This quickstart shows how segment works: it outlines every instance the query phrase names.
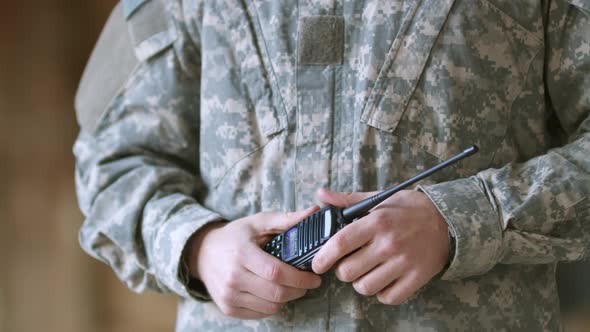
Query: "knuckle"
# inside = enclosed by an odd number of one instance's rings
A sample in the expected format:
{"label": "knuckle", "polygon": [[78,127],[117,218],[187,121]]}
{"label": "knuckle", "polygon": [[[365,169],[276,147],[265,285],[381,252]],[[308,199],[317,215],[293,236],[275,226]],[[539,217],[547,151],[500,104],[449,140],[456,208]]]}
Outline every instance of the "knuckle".
{"label": "knuckle", "polygon": [[227,288],[232,289],[237,289],[238,287],[238,282],[235,278],[229,277],[225,283]]}
{"label": "knuckle", "polygon": [[281,287],[274,287],[273,291],[272,292],[272,301],[275,302],[286,302],[286,291]]}
{"label": "knuckle", "polygon": [[389,230],[390,224],[388,219],[384,216],[381,216],[375,220],[374,225],[374,226],[378,233],[379,232],[384,232]]}
{"label": "knuckle", "polygon": [[265,279],[266,279],[273,282],[279,281],[278,280],[280,276],[280,268],[278,264],[272,263],[274,264],[268,264],[266,268],[264,274]]}
{"label": "knuckle", "polygon": [[392,242],[393,241],[386,241],[388,242],[380,243],[375,249],[375,255],[381,259],[388,259],[394,252],[394,246]]}
{"label": "knuckle", "polygon": [[349,206],[355,202],[355,193],[353,192],[345,192],[343,196],[345,200],[346,206]]}
{"label": "knuckle", "polygon": [[398,257],[398,261],[397,264],[403,268],[405,269],[409,269],[411,267],[412,263],[412,258],[407,254],[403,254]]}
{"label": "knuckle", "polygon": [[239,272],[233,270],[229,272],[226,281],[226,287],[232,289],[237,289],[239,285],[240,276]]}
{"label": "knuckle", "polygon": [[234,317],[237,315],[236,309],[230,306],[224,305],[222,305],[219,307],[222,313],[227,316]]}
{"label": "knuckle", "polygon": [[295,288],[301,289],[306,288],[307,288],[310,283],[308,278],[303,278],[303,277],[301,278],[297,278],[293,280],[294,282]]}
{"label": "knuckle", "polygon": [[398,240],[394,237],[383,243],[383,250],[385,250],[386,254],[389,255],[396,254],[394,253],[399,252],[400,246],[400,244]]}
{"label": "knuckle", "polygon": [[333,238],[334,244],[334,246],[338,252],[341,252],[345,250],[347,241],[346,237],[343,232],[339,232],[341,233],[337,233]]}
{"label": "knuckle", "polygon": [[229,305],[234,304],[234,303],[236,300],[236,298],[233,290],[229,288],[223,288],[220,292],[219,297],[221,302],[227,305]]}

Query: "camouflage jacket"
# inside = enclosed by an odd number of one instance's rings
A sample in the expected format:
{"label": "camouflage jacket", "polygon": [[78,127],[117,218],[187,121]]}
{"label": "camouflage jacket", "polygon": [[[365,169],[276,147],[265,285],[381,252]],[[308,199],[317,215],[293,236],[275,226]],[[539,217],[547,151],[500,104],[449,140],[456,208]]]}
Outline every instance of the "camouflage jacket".
{"label": "camouflage jacket", "polygon": [[[536,331],[561,329],[554,274],[557,261],[582,259],[590,253],[590,3],[586,0],[435,0],[317,0],[299,1],[238,0],[129,0],[116,7],[96,47],[80,86],[75,106],[82,129],[74,148],[79,202],[86,219],[80,231],[80,244],[89,254],[110,265],[120,279],[133,291],[156,290],[180,295],[177,331],[216,330],[351,330],[432,331],[475,330]],[[297,210],[314,204],[314,191],[322,185],[338,191],[373,191],[389,187],[475,143],[480,147],[480,153],[422,182],[421,188],[442,212],[457,243],[448,269],[401,306],[388,306],[361,295],[328,272],[321,288],[288,305],[277,315],[259,321],[242,321],[223,316],[203,291],[188,285],[181,254],[188,238],[204,224],[222,219],[232,220],[262,211]]]}

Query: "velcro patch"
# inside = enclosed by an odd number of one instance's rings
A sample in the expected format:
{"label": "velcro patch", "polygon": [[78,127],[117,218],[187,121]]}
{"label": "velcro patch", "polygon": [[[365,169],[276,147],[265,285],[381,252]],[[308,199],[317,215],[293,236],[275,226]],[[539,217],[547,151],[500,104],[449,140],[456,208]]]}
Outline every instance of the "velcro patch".
{"label": "velcro patch", "polygon": [[300,18],[299,23],[298,46],[298,63],[304,65],[318,65],[341,64],[343,60],[344,42],[344,19],[342,16],[322,15],[317,16],[309,16]]}

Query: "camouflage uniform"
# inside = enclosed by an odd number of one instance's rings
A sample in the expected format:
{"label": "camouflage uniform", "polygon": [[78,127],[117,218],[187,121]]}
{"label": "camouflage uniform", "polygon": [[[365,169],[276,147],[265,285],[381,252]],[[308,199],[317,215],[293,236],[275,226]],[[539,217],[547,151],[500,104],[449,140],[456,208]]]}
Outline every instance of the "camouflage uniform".
{"label": "camouflage uniform", "polygon": [[[201,0],[129,1],[116,8],[90,61],[77,98],[77,110],[82,129],[74,148],[77,161],[77,186],[81,209],[87,218],[79,235],[84,250],[110,265],[122,281],[134,291],[156,290],[180,295],[177,330],[355,330],[428,331],[473,330],[560,330],[559,311],[554,276],[557,261],[583,259],[590,252],[590,4],[587,0],[523,1],[499,0],[407,0],[207,1]],[[400,307],[380,304],[374,297],[363,297],[329,273],[324,275],[322,287],[289,304],[277,315],[256,322],[224,317],[202,289],[188,285],[181,254],[188,238],[204,224],[223,219],[232,220],[259,212],[303,209],[314,203],[314,191],[322,185],[338,191],[370,191],[384,189],[456,153],[470,144],[478,144],[480,153],[424,181],[421,187],[442,213],[457,244],[448,269]]]}

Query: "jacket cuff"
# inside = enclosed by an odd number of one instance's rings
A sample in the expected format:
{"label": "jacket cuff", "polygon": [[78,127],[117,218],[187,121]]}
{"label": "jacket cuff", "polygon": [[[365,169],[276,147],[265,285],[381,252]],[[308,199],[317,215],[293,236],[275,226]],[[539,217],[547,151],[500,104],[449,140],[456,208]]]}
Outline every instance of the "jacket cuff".
{"label": "jacket cuff", "polygon": [[479,180],[474,177],[431,185],[419,186],[418,189],[426,194],[435,205],[448,224],[449,230],[455,239],[455,253],[448,268],[440,278],[446,280],[455,280],[483,274],[492,269],[498,261],[502,242],[502,230],[499,216],[494,206],[494,202],[479,185]]}
{"label": "jacket cuff", "polygon": [[197,205],[186,208],[175,214],[163,224],[157,235],[154,248],[153,256],[155,259],[155,273],[159,281],[172,291],[183,297],[204,301],[211,300],[204,285],[198,283],[191,279],[186,264],[183,259],[183,254],[188,241],[192,235],[206,225],[210,223],[223,220],[221,216]]}

